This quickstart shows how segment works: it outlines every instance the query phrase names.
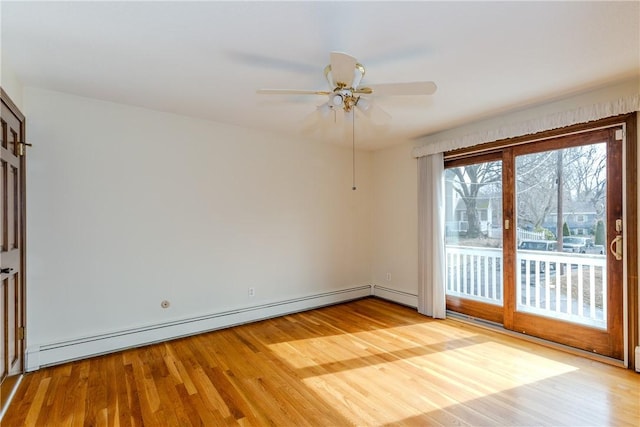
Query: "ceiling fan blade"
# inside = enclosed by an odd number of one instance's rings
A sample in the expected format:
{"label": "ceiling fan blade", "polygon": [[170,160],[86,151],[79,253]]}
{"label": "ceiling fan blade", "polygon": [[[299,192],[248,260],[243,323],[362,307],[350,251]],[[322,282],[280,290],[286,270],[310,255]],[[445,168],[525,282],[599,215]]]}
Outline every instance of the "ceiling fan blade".
{"label": "ceiling fan blade", "polygon": [[301,124],[301,131],[306,135],[320,138],[324,141],[340,142],[351,136],[351,118],[347,123],[347,114],[341,109],[336,110],[331,107],[328,102],[317,107],[317,109],[305,117]]}
{"label": "ceiling fan blade", "polygon": [[328,101],[327,102],[323,104],[319,106],[318,106],[316,110],[321,117],[325,119],[329,117],[331,115],[332,117],[335,113]]}
{"label": "ceiling fan blade", "polygon": [[285,95],[328,95],[333,92],[326,91],[304,90],[277,89],[260,89],[256,90],[257,94],[262,94]]}
{"label": "ceiling fan blade", "polygon": [[366,88],[362,88],[359,90],[371,89],[374,95],[431,95],[438,89],[435,83],[428,81],[424,81],[422,82],[390,83],[370,85]]}
{"label": "ceiling fan blade", "polygon": [[358,88],[353,91],[353,93],[358,94],[372,94],[374,90],[369,87],[361,87],[363,88]]}
{"label": "ceiling fan blade", "polygon": [[376,125],[385,126],[389,124],[392,118],[392,116],[386,111],[377,105],[372,101],[370,99],[360,98],[356,104],[356,108],[360,111],[370,120],[372,124]]}
{"label": "ceiling fan blade", "polygon": [[333,82],[336,86],[343,84],[347,87],[351,87],[355,76],[356,64],[357,62],[355,58],[347,54],[339,52],[331,52],[330,56],[331,74]]}
{"label": "ceiling fan blade", "polygon": [[235,62],[252,67],[264,67],[272,69],[294,72],[301,73],[312,73],[318,71],[315,65],[305,63],[293,60],[269,56],[257,53],[228,50],[224,52],[226,56]]}
{"label": "ceiling fan blade", "polygon": [[300,127],[303,133],[308,134],[312,134],[318,132],[319,129],[321,129],[321,124],[327,119],[322,114],[320,110],[316,110],[304,117],[300,123]]}

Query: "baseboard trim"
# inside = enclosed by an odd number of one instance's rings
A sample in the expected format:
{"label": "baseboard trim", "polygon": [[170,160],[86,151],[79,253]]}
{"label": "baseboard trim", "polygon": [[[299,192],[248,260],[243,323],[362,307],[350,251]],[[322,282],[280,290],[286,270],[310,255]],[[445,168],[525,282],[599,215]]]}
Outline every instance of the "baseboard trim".
{"label": "baseboard trim", "polygon": [[391,288],[389,288],[377,285],[372,285],[372,295],[380,298],[401,304],[407,306],[414,308],[417,308],[418,304],[418,297],[417,295]]}
{"label": "baseboard trim", "polygon": [[118,331],[34,347],[26,348],[26,371],[33,371],[49,366],[151,344],[230,327],[321,307],[350,301],[371,296],[374,288],[370,285],[361,286],[268,303],[169,322],[150,325],[143,327]]}

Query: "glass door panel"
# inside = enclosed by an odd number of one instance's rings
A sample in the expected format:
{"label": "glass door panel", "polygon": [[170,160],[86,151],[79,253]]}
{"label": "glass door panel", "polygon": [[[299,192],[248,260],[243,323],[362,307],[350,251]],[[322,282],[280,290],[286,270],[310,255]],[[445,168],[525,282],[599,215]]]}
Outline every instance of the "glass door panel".
{"label": "glass door panel", "polygon": [[605,142],[521,155],[516,157],[516,221],[517,265],[520,269],[516,274],[516,310],[533,313],[580,324],[606,329],[607,325],[606,308],[606,241],[607,148]]}
{"label": "glass door panel", "polygon": [[622,225],[622,143],[615,138],[615,128],[608,128],[546,140],[513,148],[513,216],[515,224],[511,240],[505,246],[505,251],[515,251],[512,273],[505,279],[505,298],[509,298],[511,307],[505,307],[505,327],[524,333],[619,359],[623,358],[623,293],[622,256],[611,253],[610,246],[615,247],[620,234],[618,225]]}
{"label": "glass door panel", "polygon": [[447,304],[457,311],[502,323],[503,285],[502,187],[502,161],[490,159],[469,164],[449,165],[445,173],[445,224],[446,280]]}

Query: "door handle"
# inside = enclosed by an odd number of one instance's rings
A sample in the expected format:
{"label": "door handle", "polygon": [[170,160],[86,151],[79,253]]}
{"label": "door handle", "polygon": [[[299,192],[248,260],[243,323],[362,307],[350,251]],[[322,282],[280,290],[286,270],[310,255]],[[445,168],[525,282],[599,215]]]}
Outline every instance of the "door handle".
{"label": "door handle", "polygon": [[13,272],[13,268],[2,268],[1,270],[0,268],[0,273],[3,274],[9,274],[12,270]]}
{"label": "door handle", "polygon": [[[622,236],[618,235],[611,241],[610,246],[610,252],[614,255],[615,259],[619,261],[622,260]],[[615,250],[614,248],[615,245]]]}

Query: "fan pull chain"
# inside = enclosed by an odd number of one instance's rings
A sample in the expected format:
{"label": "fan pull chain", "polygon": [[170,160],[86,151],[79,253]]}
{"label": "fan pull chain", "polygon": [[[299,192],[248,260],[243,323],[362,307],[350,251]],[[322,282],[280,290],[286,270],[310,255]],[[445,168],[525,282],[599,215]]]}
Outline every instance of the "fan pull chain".
{"label": "fan pull chain", "polygon": [[355,172],[355,167],[356,169],[355,162],[355,111],[352,111],[352,180],[353,184],[352,186],[352,190],[356,191]]}

